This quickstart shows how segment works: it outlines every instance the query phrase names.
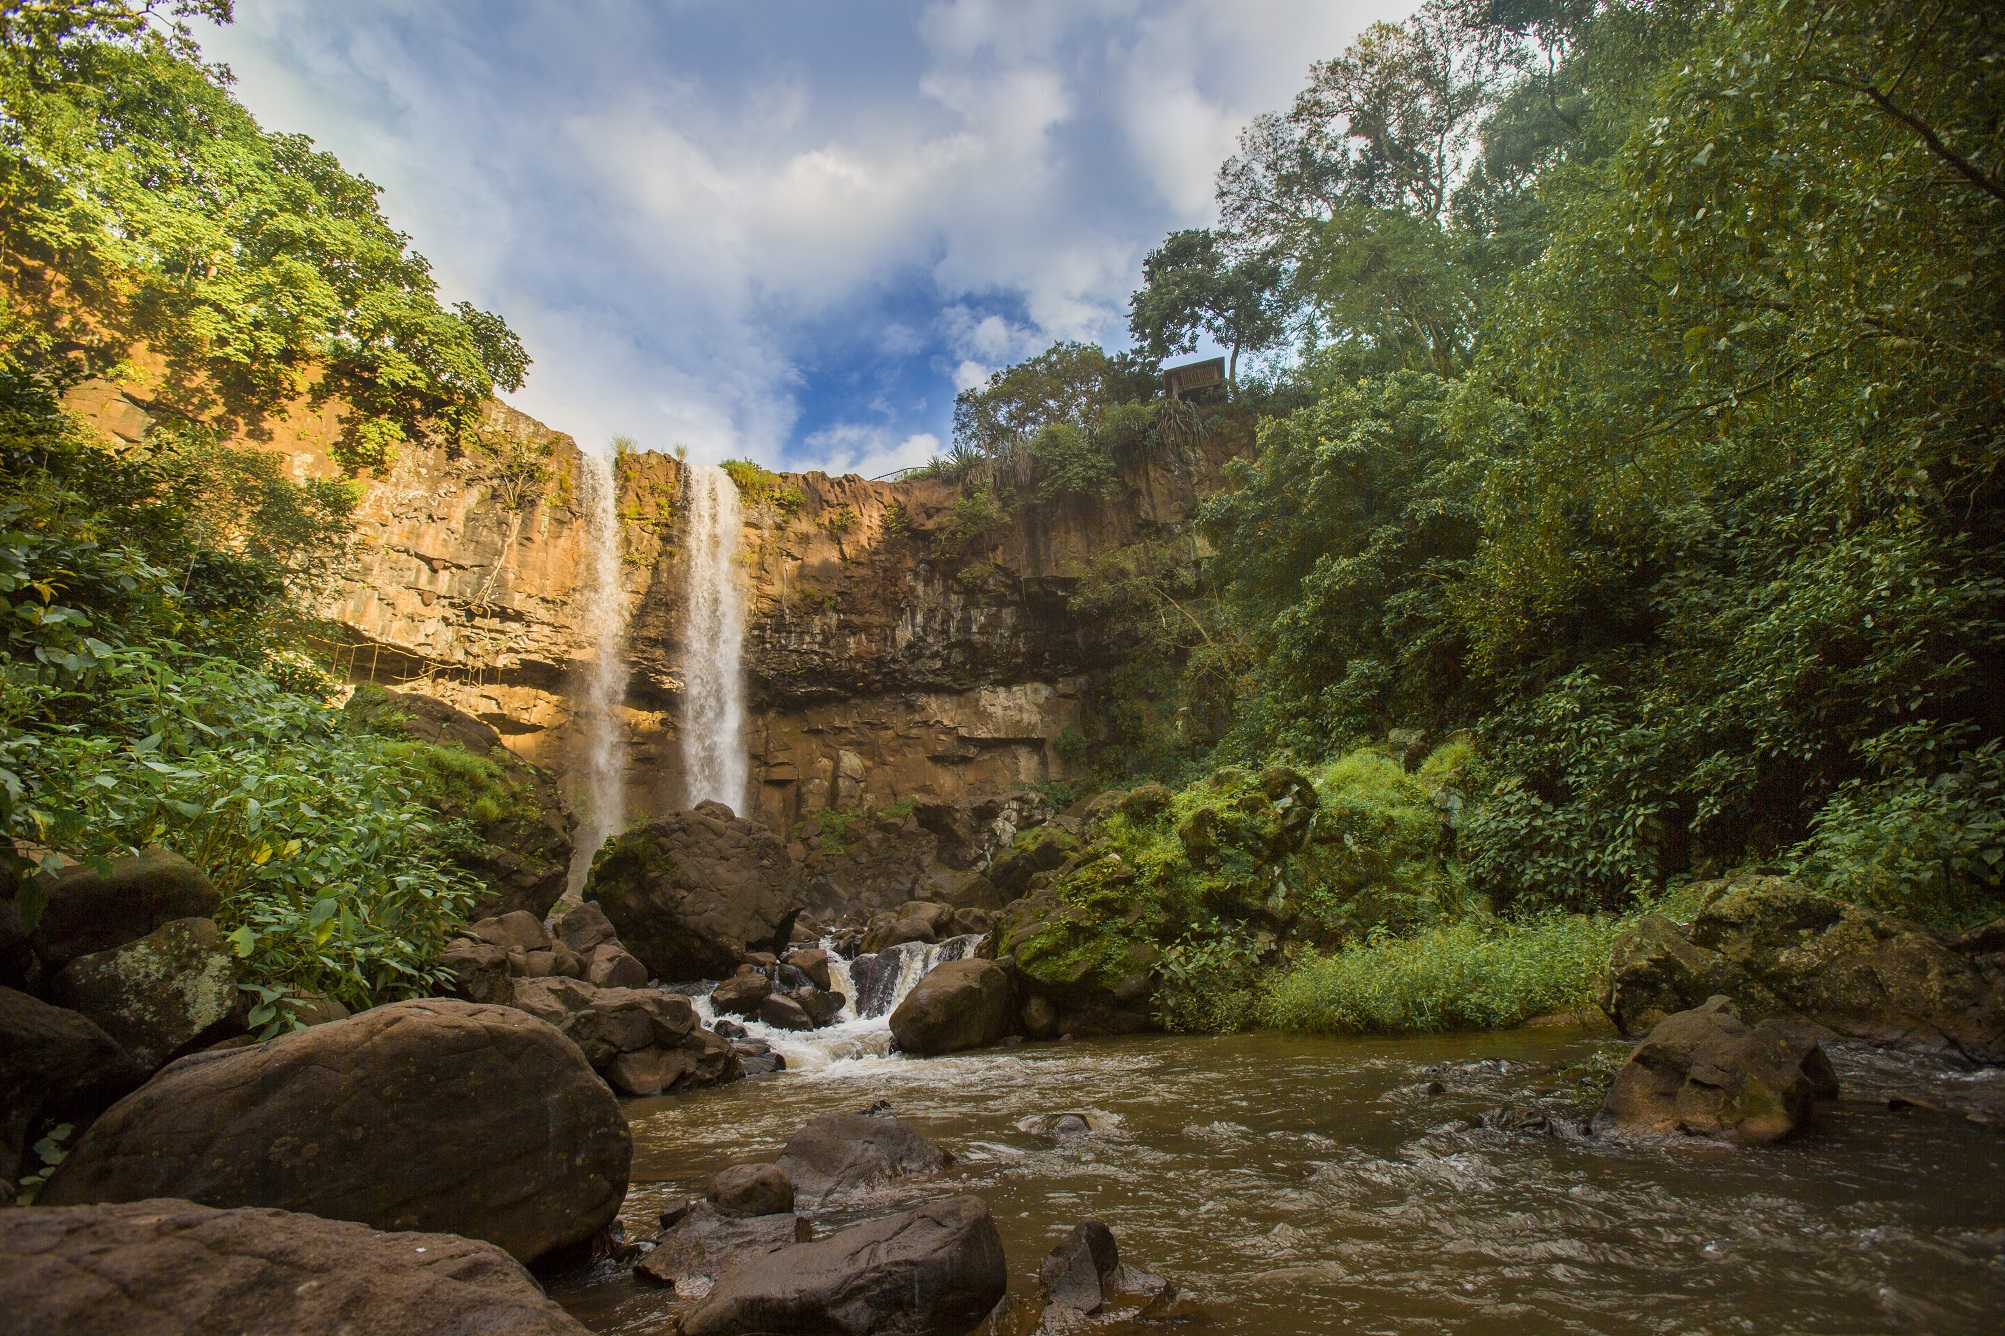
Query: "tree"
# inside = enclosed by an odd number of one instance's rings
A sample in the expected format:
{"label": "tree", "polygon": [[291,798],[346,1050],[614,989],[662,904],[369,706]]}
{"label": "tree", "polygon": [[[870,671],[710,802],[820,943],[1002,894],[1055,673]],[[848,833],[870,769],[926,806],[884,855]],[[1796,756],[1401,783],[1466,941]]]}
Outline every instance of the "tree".
{"label": "tree", "polygon": [[1230,349],[1227,379],[1236,385],[1236,364],[1241,350],[1257,351],[1278,344],[1286,334],[1285,270],[1276,259],[1257,253],[1230,260],[1209,229],[1188,229],[1173,233],[1143,261],[1144,286],[1130,298],[1130,330],[1137,341],[1153,359],[1192,351],[1201,332]]}

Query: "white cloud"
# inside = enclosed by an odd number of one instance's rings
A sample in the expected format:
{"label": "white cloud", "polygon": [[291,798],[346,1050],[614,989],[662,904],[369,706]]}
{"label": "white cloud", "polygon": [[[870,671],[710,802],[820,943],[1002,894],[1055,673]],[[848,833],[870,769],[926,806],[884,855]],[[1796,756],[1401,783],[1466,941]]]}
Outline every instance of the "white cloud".
{"label": "white cloud", "polygon": [[[537,359],[517,405],[599,448],[616,432],[713,460],[733,454],[882,472],[937,444],[949,411],[939,395],[906,395],[905,420],[858,428],[822,403],[821,367],[852,347],[907,360],[961,390],[1057,338],[1121,338],[1141,257],[1168,229],[1210,221],[1212,176],[1242,123],[1292,97],[1312,59],[1335,53],[1366,22],[1410,9],[1408,0],[1213,0],[949,0],[920,10],[856,8],[829,22],[860,31],[844,49],[805,31],[823,10],[638,3],[411,7],[399,0],[239,0],[237,25],[204,40],[241,75],[240,96],[273,128],[306,131],[384,189],[386,210],[433,262],[445,295],[502,311]],[[933,314],[872,315],[887,292],[926,294]]]}
{"label": "white cloud", "polygon": [[860,424],[839,424],[811,434],[804,440],[818,468],[831,473],[855,473],[868,479],[923,465],[941,452],[941,440],[932,433],[915,433],[895,442],[877,428]]}

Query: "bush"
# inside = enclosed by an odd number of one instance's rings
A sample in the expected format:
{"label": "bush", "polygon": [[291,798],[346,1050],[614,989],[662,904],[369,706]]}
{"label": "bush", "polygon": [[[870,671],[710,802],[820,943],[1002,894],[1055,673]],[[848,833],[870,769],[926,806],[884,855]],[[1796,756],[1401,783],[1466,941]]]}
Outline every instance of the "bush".
{"label": "bush", "polygon": [[1393,1033],[1507,1028],[1544,1013],[1592,1007],[1596,982],[1623,922],[1610,916],[1586,917],[1554,914],[1515,924],[1474,917],[1402,938],[1381,934],[1330,955],[1312,954],[1263,985],[1256,1010],[1262,1024],[1282,1029],[1332,1034]]}

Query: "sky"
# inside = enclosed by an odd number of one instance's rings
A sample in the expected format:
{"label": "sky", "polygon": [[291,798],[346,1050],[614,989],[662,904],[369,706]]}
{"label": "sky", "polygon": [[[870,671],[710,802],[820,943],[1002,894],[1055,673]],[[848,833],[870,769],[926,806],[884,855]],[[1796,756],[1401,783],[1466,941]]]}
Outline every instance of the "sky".
{"label": "sky", "polygon": [[954,393],[1062,338],[1127,346],[1125,307],[1147,252],[1172,230],[1215,222],[1214,173],[1254,114],[1286,108],[1314,61],[1337,54],[1370,21],[1405,17],[1409,0],[819,0],[237,0],[235,24],[199,32],[206,55],[233,69],[238,96],[269,129],[304,133],[381,188],[384,212],[431,262],[445,302],[467,300],[505,316],[535,360],[512,404],[600,452],[619,434],[657,451],[684,444],[696,460],[748,457],[777,468],[879,475],[923,462],[949,442]]}

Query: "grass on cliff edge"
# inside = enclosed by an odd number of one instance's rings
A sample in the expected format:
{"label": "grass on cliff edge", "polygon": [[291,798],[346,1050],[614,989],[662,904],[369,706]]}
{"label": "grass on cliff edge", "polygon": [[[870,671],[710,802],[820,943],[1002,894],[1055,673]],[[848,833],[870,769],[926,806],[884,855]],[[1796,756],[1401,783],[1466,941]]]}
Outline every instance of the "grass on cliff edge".
{"label": "grass on cliff edge", "polygon": [[1403,937],[1379,936],[1329,954],[1312,954],[1265,982],[1256,1006],[1259,1023],[1277,1029],[1330,1034],[1389,1033],[1508,1028],[1542,1014],[1594,1007],[1595,985],[1615,939],[1631,920],[1610,916],[1547,915],[1521,924],[1472,917]]}

